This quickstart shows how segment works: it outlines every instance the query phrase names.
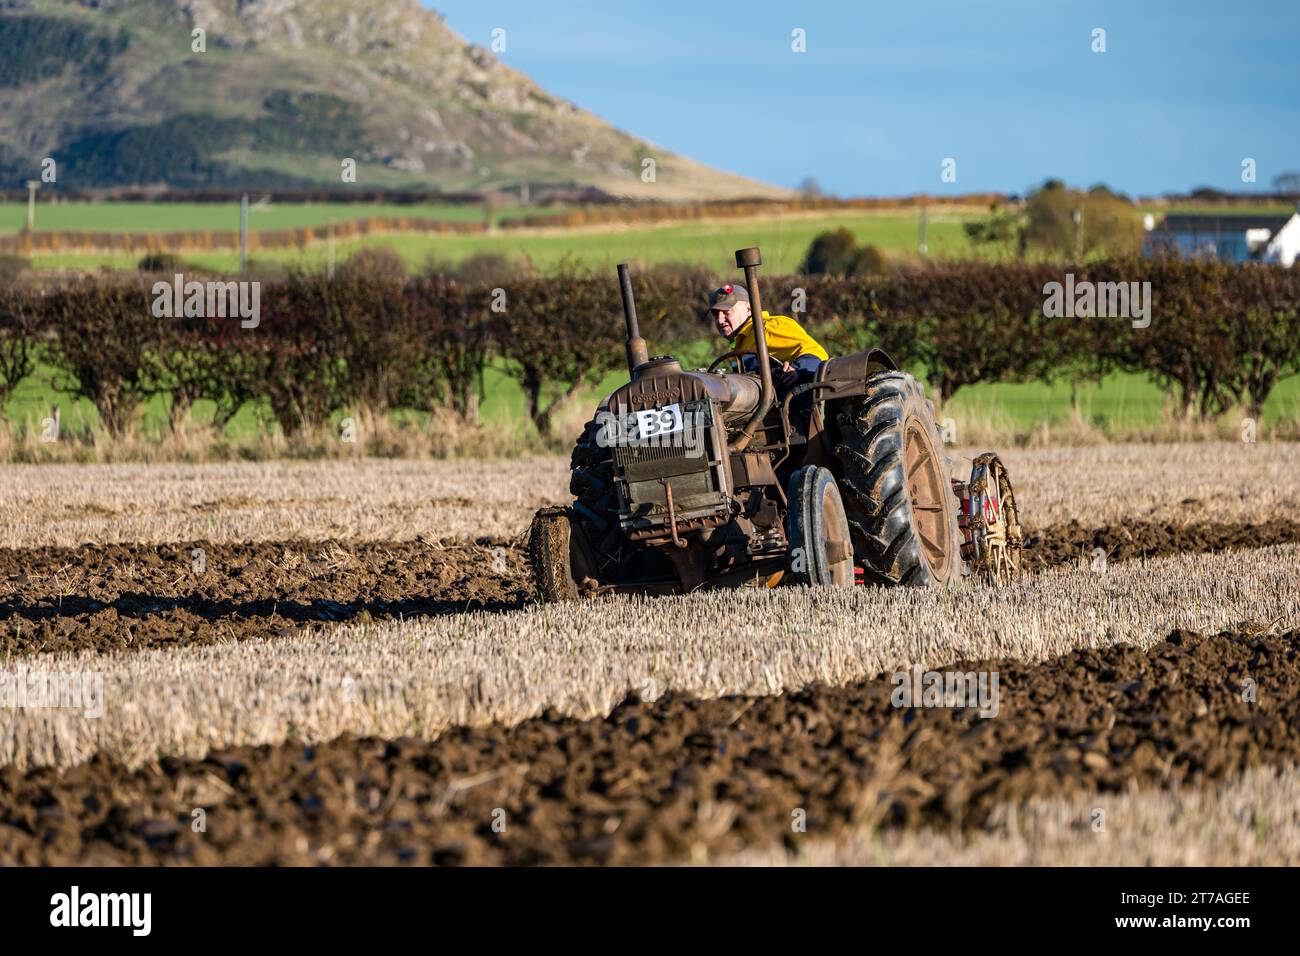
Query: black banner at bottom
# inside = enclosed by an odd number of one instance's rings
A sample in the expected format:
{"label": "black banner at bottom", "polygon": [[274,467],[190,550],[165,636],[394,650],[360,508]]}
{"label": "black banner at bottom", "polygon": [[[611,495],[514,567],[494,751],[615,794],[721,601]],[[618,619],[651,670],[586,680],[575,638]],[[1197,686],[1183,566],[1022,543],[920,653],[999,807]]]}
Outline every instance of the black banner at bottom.
{"label": "black banner at bottom", "polygon": [[1262,930],[1283,933],[1295,925],[1296,871],[1281,869],[1156,870],[1152,869],[547,869],[519,870],[281,869],[0,869],[0,903],[7,943],[69,936],[185,942],[207,939],[371,944],[398,933],[482,934],[484,943],[499,945],[503,938],[653,941],[775,942],[775,934],[812,941],[837,931],[872,940],[975,939],[1043,929],[1077,942],[1100,938],[1184,941],[1194,935],[1230,946]]}

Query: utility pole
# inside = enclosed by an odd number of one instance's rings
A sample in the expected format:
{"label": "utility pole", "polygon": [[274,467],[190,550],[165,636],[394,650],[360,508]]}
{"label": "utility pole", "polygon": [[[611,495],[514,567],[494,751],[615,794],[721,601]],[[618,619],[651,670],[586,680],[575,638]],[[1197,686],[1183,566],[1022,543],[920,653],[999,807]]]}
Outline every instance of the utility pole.
{"label": "utility pole", "polygon": [[29,233],[34,230],[35,200],[36,191],[40,186],[40,182],[36,180],[27,180],[26,185],[29,192],[28,208],[27,212],[26,229]]}
{"label": "utility pole", "polygon": [[1083,226],[1084,220],[1082,206],[1074,211],[1072,217],[1076,227],[1075,246],[1075,261],[1078,262],[1082,260],[1083,252]]}
{"label": "utility pole", "polygon": [[918,249],[921,256],[925,257],[928,251],[927,242],[927,209],[923,206],[920,211],[919,224]]}
{"label": "utility pole", "polygon": [[249,214],[249,194],[243,193],[241,200],[240,229],[240,265],[239,270],[241,275],[245,273],[247,269],[248,232]]}

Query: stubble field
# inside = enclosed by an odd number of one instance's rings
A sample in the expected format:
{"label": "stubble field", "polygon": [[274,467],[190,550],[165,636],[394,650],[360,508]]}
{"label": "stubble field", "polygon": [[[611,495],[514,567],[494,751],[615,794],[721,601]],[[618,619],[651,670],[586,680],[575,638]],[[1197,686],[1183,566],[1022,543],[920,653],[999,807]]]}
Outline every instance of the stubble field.
{"label": "stubble field", "polygon": [[[1300,862],[1296,740],[1300,740],[1300,451],[1288,444],[1196,444],[1024,450],[1006,455],[1030,532],[1026,579],[1009,589],[730,592],[654,600],[615,598],[554,608],[531,602],[521,537],[535,508],[565,499],[568,463],[558,457],[470,463],[403,461],[0,467],[0,674],[77,675],[99,692],[76,707],[0,706],[0,863],[534,863]],[[996,715],[983,718],[972,708],[894,706],[892,674],[913,668],[999,676]]]}

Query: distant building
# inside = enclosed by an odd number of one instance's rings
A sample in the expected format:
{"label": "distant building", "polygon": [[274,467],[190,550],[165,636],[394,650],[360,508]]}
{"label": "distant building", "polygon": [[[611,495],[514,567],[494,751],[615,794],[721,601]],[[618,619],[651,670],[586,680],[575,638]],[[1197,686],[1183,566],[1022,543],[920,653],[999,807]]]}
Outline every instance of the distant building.
{"label": "distant building", "polygon": [[1147,255],[1175,253],[1184,257],[1210,257],[1232,262],[1258,261],[1291,267],[1300,253],[1300,211],[1289,215],[1240,215],[1234,214],[1212,215],[1170,214],[1157,225],[1151,215],[1147,217],[1143,253]]}

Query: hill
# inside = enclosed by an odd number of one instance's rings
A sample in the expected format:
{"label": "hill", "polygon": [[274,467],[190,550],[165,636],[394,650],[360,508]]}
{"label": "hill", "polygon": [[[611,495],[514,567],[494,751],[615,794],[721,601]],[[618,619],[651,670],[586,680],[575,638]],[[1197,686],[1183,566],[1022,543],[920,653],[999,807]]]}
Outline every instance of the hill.
{"label": "hill", "polygon": [[[675,199],[786,195],[788,191],[716,170],[649,144],[544,89],[482,47],[468,42],[413,0],[9,0],[0,7],[0,175],[10,187],[36,175],[44,156],[57,160],[59,183],[80,189],[125,186],[280,188],[342,184],[342,160],[354,159],[362,187],[427,188],[456,191],[568,184],[645,198]],[[642,182],[642,160],[655,159],[656,183]],[[205,30],[205,51],[192,50],[194,28]]]}

